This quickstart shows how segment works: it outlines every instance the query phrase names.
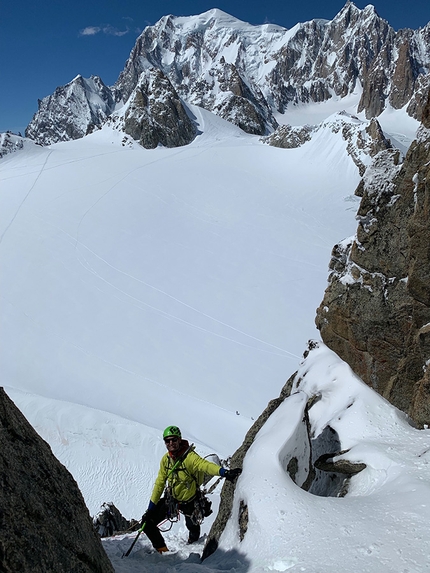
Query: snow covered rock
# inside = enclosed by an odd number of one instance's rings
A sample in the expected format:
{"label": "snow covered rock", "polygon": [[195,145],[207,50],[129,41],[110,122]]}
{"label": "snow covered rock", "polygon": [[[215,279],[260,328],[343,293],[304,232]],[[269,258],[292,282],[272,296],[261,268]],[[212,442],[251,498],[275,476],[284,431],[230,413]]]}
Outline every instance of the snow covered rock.
{"label": "snow covered rock", "polygon": [[[243,569],[253,572],[299,570],[326,573],[337,571],[352,573],[373,569],[379,573],[412,569],[425,570],[428,559],[428,545],[426,535],[428,519],[429,478],[428,463],[430,432],[411,427],[408,417],[363,383],[341,359],[321,342],[313,340],[309,344],[296,374],[292,376],[260,424],[246,438],[244,444],[243,471],[236,484],[225,527],[217,540],[210,537],[203,556],[208,558],[203,564],[212,570],[226,555]],[[348,483],[348,490],[330,491],[331,478],[326,479],[334,469],[343,471]],[[306,488],[309,459],[314,460],[315,475],[320,471],[322,481],[314,478],[310,488]],[[410,534],[407,545],[398,539]],[[211,556],[209,549],[218,550]]]}
{"label": "snow covered rock", "polygon": [[363,175],[371,161],[380,151],[392,149],[391,141],[386,138],[378,121],[374,118],[368,122],[360,120],[355,116],[343,111],[331,116],[317,126],[296,126],[284,125],[279,127],[270,135],[262,138],[263,142],[273,146],[287,149],[296,148],[302,146],[320,131],[322,136],[325,130],[335,134],[340,133],[346,144],[346,150],[358,168],[360,175]]}
{"label": "snow covered rock", "polygon": [[262,57],[268,50],[270,45],[284,35],[287,30],[276,26],[251,26],[217,9],[213,9],[198,16],[182,17],[166,16],[154,25],[145,28],[132,51],[124,69],[114,87],[116,97],[126,101],[132,92],[141,72],[149,67],[159,68],[169,78],[181,98],[188,102],[212,111],[250,133],[264,135],[268,125],[276,127],[277,123],[263,93],[247,71],[247,66],[256,71],[262,62]]}
{"label": "snow covered rock", "polygon": [[[291,376],[282,389],[278,398],[270,401],[267,407],[255,422],[246,435],[243,443],[230,459],[230,467],[243,467],[247,456],[257,440],[261,440],[263,435],[272,428],[271,417],[278,409],[284,408],[288,398],[297,419],[293,433],[284,443],[281,451],[277,451],[276,446],[272,452],[269,443],[262,448],[267,450],[268,458],[273,454],[282,467],[282,472],[288,475],[291,481],[301,489],[315,495],[325,497],[344,497],[348,490],[349,478],[365,469],[367,464],[351,462],[343,457],[348,451],[341,451],[341,445],[337,432],[328,424],[319,431],[312,425],[309,416],[309,411],[321,398],[320,392],[309,396],[297,391],[301,381],[296,372]],[[204,560],[218,549],[219,541],[231,517],[234,499],[236,494],[234,484],[226,482],[223,487],[219,512],[209,533],[203,553]],[[240,500],[239,504],[238,521],[239,537],[242,542],[248,529],[249,515],[246,501]],[[260,464],[259,474],[270,473],[270,469]],[[309,345],[310,351],[318,346],[311,341]],[[309,355],[309,349],[304,355]]]}
{"label": "snow covered rock", "polygon": [[309,125],[301,126],[282,125],[277,128],[273,134],[262,138],[263,142],[273,146],[286,149],[290,149],[299,147],[308,141],[310,141],[312,132],[315,128]]}
{"label": "snow covered rock", "polygon": [[109,503],[104,503],[98,513],[93,518],[93,524],[100,537],[107,537],[119,532],[130,531],[137,529],[140,524],[135,520],[127,520],[113,503]]}
{"label": "snow covered rock", "polygon": [[397,407],[407,413],[420,425],[430,424],[429,360],[430,354],[430,215],[429,211],[430,197],[429,179],[430,147],[430,99],[423,113],[423,123],[402,164],[398,152],[389,149],[376,155],[372,166],[367,169],[358,191],[362,198],[358,213],[358,227],[356,236],[337,245],[333,249],[329,285],[317,313],[316,322],[324,342],[352,367],[360,377]]}
{"label": "snow covered rock", "polygon": [[106,87],[98,76],[92,76],[88,80],[79,75],[73,80],[64,86],[58,87],[52,95],[39,100],[39,108],[26,130],[26,136],[43,145],[48,145],[61,141],[66,141],[80,138],[91,132],[102,125],[114,109],[114,100],[110,89]]}
{"label": "snow covered rock", "polygon": [[73,571],[77,573],[113,573],[113,568],[94,529],[80,490],[71,475],[54,456],[49,446],[33,429],[2,388],[0,388],[0,549],[0,570],[5,573],[27,572],[38,573],[57,573],[61,571]]}
{"label": "snow covered rock", "polygon": [[24,145],[24,140],[21,136],[8,132],[4,133],[0,133],[0,158],[1,158],[10,153],[23,149]]}

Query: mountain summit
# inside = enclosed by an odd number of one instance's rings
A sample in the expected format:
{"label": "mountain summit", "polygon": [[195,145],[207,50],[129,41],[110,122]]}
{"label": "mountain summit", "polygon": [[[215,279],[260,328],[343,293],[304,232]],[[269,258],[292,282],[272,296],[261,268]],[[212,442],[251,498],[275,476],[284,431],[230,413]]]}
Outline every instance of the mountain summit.
{"label": "mountain summit", "polygon": [[[369,6],[361,10],[349,1],[332,21],[317,19],[298,24],[289,30],[272,24],[253,26],[216,9],[194,16],[185,17],[165,16],[154,25],[146,27],[137,40],[128,60],[115,85],[109,88],[96,76],[86,80],[79,76],[39,102],[39,108],[25,134],[42,145],[81,137],[104,124],[112,116],[118,126],[147,148],[160,144],[173,147],[189,143],[196,133],[186,118],[188,104],[195,104],[216,114],[251,134],[267,135],[285,121],[285,112],[300,104],[317,103],[356,95],[356,113],[363,112],[368,119],[379,115],[388,107],[400,109],[406,106],[408,114],[420,121],[426,92],[429,86],[430,52],[430,25],[416,31],[403,29],[397,32]],[[164,114],[167,110],[179,119],[180,126],[174,134],[164,122]],[[167,129],[169,136],[160,135]]]}

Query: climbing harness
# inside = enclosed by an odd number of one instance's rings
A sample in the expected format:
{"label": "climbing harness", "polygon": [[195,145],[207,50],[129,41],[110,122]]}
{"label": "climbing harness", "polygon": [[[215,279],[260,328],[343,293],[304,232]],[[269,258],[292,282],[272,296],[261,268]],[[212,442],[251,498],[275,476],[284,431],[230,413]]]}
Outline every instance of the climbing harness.
{"label": "climbing harness", "polygon": [[178,503],[176,499],[172,495],[171,487],[167,486],[164,493],[165,501],[167,509],[167,519],[173,523],[179,521],[179,512]]}
{"label": "climbing harness", "polygon": [[190,517],[194,524],[199,525],[203,523],[205,517],[207,517],[213,513],[212,508],[211,510],[212,503],[206,496],[206,492],[198,488],[196,495],[194,499],[194,511]]}

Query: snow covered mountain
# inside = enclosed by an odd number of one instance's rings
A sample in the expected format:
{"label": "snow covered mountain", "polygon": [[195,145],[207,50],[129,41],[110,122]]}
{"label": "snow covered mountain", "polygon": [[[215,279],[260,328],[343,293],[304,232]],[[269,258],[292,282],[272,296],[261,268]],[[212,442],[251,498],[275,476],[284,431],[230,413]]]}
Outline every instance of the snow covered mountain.
{"label": "snow covered mountain", "polygon": [[[201,564],[199,558],[219,504],[220,486],[214,491],[214,515],[205,522],[201,542],[191,547],[184,545],[185,528],[180,522],[166,536],[171,554],[151,554],[144,535],[127,561],[120,558],[134,537],[125,534],[105,541],[104,546],[117,573],[216,572],[306,571],[310,573],[428,571],[430,550],[427,529],[430,500],[430,431],[411,428],[408,418],[361,382],[347,366],[321,343],[314,343],[305,360],[300,359],[309,339],[319,337],[313,320],[326,288],[331,247],[354,235],[359,197],[355,192],[365,176],[367,192],[385,174],[379,158],[393,155],[399,167],[419,124],[408,112],[419,114],[419,87],[425,85],[428,29],[404,32],[419,65],[413,92],[397,110],[389,59],[382,73],[379,63],[395,34],[369,7],[360,11],[350,2],[332,22],[313,21],[288,31],[272,26],[252,27],[215,10],[194,18],[167,17],[143,33],[114,89],[79,77],[49,101],[31,125],[49,147],[9,134],[1,140],[6,152],[0,160],[0,285],[2,316],[0,367],[6,391],[77,481],[92,515],[106,502],[113,502],[127,518],[139,518],[145,510],[164,447],[160,432],[174,422],[204,456],[214,451],[226,460],[243,442],[254,422],[280,392],[289,377],[293,394],[282,399],[247,448],[226,527],[217,539],[218,550]],[[359,38],[346,33],[358,27],[368,33],[385,30],[384,42],[377,36],[374,66],[366,65],[370,84],[370,68],[392,79],[379,92],[389,103],[376,119],[366,119],[366,79],[348,51],[364,55]],[[303,488],[318,454],[331,460],[367,466],[350,480],[346,497],[329,497],[329,491]],[[299,53],[312,53],[308,38],[328,39],[328,31],[341,56],[336,69],[302,86],[281,73],[314,68],[306,57],[299,66]],[[289,69],[274,56],[294,48]],[[269,78],[279,79],[279,95],[270,99]],[[76,112],[68,125],[64,114],[72,102]],[[349,78],[342,71],[342,61],[350,61]],[[187,71],[183,48],[194,63]],[[264,67],[253,46],[264,52]]]}
{"label": "snow covered mountain", "polygon": [[[91,132],[95,126],[100,126],[110,114],[114,106],[114,100],[110,89],[105,86],[100,78],[96,76],[86,79],[79,75],[66,86],[57,88],[54,94],[39,101],[39,109],[37,115],[37,120],[33,120],[26,129],[26,136],[42,144],[55,141],[66,141],[80,138]],[[52,133],[56,133],[53,139]]]}
{"label": "snow covered mountain", "polygon": [[[155,134],[164,128],[162,110],[156,105],[149,106],[155,87],[157,103],[166,98],[175,102],[174,106],[187,122],[181,102],[197,105],[213,112],[251,134],[268,135],[280,124],[291,123],[290,112],[299,105],[354,98],[355,112],[363,112],[367,118],[379,116],[386,108],[406,109],[412,117],[420,119],[429,82],[430,56],[430,25],[416,31],[405,29],[395,32],[385,20],[381,19],[370,5],[361,10],[349,1],[332,21],[314,20],[287,29],[273,25],[251,26],[215,8],[198,16],[182,17],[166,16],[153,26],[148,26],[138,38],[128,60],[115,85],[108,89],[97,76],[86,80],[79,76],[68,85],[57,89],[55,93],[39,102],[39,109],[27,129],[26,135],[43,144],[81,137],[96,127],[100,127],[115,110],[124,120],[123,130],[139,141],[141,130],[136,135],[135,116],[129,120],[127,111],[132,102],[140,101],[140,115],[145,116],[145,131]],[[188,126],[161,144],[174,147],[188,143],[195,134]],[[142,76],[156,71],[156,76],[142,84]],[[141,144],[150,147],[161,140],[157,137]]]}

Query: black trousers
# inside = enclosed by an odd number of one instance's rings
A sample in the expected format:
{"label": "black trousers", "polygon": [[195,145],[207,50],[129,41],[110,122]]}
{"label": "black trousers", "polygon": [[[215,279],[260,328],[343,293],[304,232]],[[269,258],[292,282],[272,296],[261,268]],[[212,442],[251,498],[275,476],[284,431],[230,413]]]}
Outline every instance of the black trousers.
{"label": "black trousers", "polygon": [[[165,497],[162,497],[146,522],[144,532],[147,536],[156,550],[166,545],[164,538],[157,526],[168,517],[168,508]],[[178,508],[180,512],[184,514],[186,527],[189,531],[189,541],[197,541],[200,536],[200,525],[193,522],[191,517],[194,511],[194,498],[186,502],[178,502]]]}

